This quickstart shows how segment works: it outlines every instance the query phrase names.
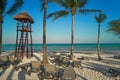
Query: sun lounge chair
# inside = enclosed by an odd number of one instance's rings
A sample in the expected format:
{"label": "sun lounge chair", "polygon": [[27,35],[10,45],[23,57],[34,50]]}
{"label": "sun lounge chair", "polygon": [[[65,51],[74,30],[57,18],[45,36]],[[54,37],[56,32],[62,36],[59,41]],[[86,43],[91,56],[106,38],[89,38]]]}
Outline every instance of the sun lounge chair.
{"label": "sun lounge chair", "polygon": [[81,61],[74,60],[73,63],[73,67],[80,67],[82,69],[83,68],[81,64]]}
{"label": "sun lounge chair", "polygon": [[28,72],[29,75],[31,75],[31,72],[35,72],[33,73],[39,72],[41,67],[42,63],[41,61],[31,61],[30,66],[30,70]]}
{"label": "sun lounge chair", "polygon": [[120,59],[120,55],[116,56],[113,56],[114,59]]}
{"label": "sun lounge chair", "polygon": [[109,68],[108,71],[109,74],[110,72],[111,76],[118,77],[116,76],[120,75],[120,68]]}
{"label": "sun lounge chair", "polygon": [[18,65],[17,65],[14,67],[17,72],[21,67],[21,71],[22,70],[28,71],[27,70],[30,65],[30,63],[26,63]]}
{"label": "sun lounge chair", "polygon": [[2,69],[7,69],[10,65],[10,63],[8,59],[8,56],[0,56],[0,67],[4,68]]}
{"label": "sun lounge chair", "polygon": [[47,78],[52,79],[56,78],[57,68],[55,65],[49,64],[45,64],[44,66],[45,70],[45,74],[44,78]]}
{"label": "sun lounge chair", "polygon": [[76,74],[73,67],[65,67],[64,70],[62,78],[64,80],[75,80],[76,76]]}
{"label": "sun lounge chair", "polygon": [[16,59],[14,57],[10,56],[8,56],[8,61],[9,59],[10,64],[15,65],[19,64],[22,60],[20,58]]}
{"label": "sun lounge chair", "polygon": [[57,79],[62,79],[63,73],[64,73],[64,69],[60,66],[60,68],[58,70],[57,75]]}
{"label": "sun lounge chair", "polygon": [[82,56],[81,58],[76,58],[79,60],[84,60],[88,61],[91,60],[87,57]]}
{"label": "sun lounge chair", "polygon": [[67,67],[68,65],[69,67],[69,63],[70,63],[68,58],[67,57],[63,57],[62,62],[63,65]]}
{"label": "sun lounge chair", "polygon": [[54,55],[54,60],[51,62],[55,63],[55,64],[60,66],[62,64],[62,60],[63,58],[59,55],[55,56]]}

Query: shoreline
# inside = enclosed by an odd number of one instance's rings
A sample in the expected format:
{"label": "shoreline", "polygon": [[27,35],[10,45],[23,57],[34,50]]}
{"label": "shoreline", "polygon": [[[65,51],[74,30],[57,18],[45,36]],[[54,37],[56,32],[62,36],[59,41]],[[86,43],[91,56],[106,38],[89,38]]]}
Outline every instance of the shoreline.
{"label": "shoreline", "polygon": [[[86,54],[97,54],[97,51],[73,51],[73,53]],[[113,52],[109,51],[102,51],[99,53],[104,54],[104,53],[107,54],[120,54],[120,51],[111,51]],[[48,54],[53,53],[70,53],[70,51],[47,51],[46,53]],[[1,55],[2,54],[14,54],[15,50],[9,50],[5,51],[2,51]],[[43,51],[33,51],[33,53],[43,53]]]}

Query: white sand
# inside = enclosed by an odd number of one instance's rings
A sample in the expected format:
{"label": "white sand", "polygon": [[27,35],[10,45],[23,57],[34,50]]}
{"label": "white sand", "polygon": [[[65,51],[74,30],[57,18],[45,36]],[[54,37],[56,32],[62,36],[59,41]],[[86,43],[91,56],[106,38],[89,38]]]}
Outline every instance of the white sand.
{"label": "white sand", "polygon": [[[120,54],[116,54],[112,53],[111,54],[107,53],[102,54],[103,61],[102,59],[102,61],[98,61],[97,58],[97,54],[95,53],[92,54],[74,53],[75,57],[75,59],[79,58],[83,57],[81,56],[87,57],[90,59],[88,60],[83,60],[82,63],[83,69],[78,68],[74,68],[74,70],[75,70],[77,74],[77,78],[74,80],[120,80],[120,76],[116,77],[110,77],[109,74],[107,74],[108,69],[111,67],[113,67],[120,68],[120,59],[113,59],[112,56],[115,55],[120,55]],[[11,65],[9,68],[3,71],[4,70],[0,69],[0,80],[39,80],[37,76],[37,73],[31,73],[31,76],[30,76],[24,71],[18,70],[20,71],[15,71],[13,66]],[[24,63],[28,63],[32,61],[41,60],[42,60],[42,53],[34,53],[34,57],[30,58],[28,58],[28,59],[24,57],[23,61],[19,65]]]}

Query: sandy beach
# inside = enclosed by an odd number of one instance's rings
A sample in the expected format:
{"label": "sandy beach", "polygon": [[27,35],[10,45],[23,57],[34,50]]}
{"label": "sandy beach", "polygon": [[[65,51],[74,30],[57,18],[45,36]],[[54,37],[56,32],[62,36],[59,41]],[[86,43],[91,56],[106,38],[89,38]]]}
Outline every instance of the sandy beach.
{"label": "sandy beach", "polygon": [[[83,69],[78,68],[74,67],[74,69],[77,75],[75,80],[120,80],[120,76],[114,77],[111,76],[108,72],[108,70],[110,67],[115,68],[120,68],[120,60],[118,59],[114,59],[113,56],[116,55],[120,55],[120,54],[116,53],[117,54],[113,53],[102,53],[102,57],[103,59],[102,61],[98,61],[97,58],[97,54],[95,53],[74,53],[74,57],[75,55],[74,59],[76,60],[82,57],[86,57],[86,59],[82,60],[82,63]],[[31,73],[31,76],[27,75],[29,74],[27,73],[26,72],[19,69],[17,72],[14,68],[14,66],[10,65],[10,67],[5,70],[4,71],[1,67],[0,72],[0,80],[39,80],[38,75],[37,77],[37,73]],[[24,58],[20,64],[19,65],[26,63],[28,63],[32,61],[42,60],[42,53],[34,53],[34,57],[28,58],[24,57]],[[70,54],[68,53],[61,53],[64,54]],[[48,80],[50,80],[49,78]]]}

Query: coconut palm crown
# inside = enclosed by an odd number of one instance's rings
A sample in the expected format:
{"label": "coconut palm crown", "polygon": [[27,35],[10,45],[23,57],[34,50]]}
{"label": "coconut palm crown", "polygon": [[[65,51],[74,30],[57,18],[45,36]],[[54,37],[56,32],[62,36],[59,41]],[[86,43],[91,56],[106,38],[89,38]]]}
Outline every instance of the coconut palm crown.
{"label": "coconut palm crown", "polygon": [[[106,31],[111,31],[115,33],[117,35],[120,35],[120,19],[116,20],[114,20],[110,22],[109,21],[109,26],[110,26],[108,30]],[[120,36],[119,36],[119,37],[120,37]]]}
{"label": "coconut palm crown", "polygon": [[87,0],[51,0],[52,2],[59,5],[65,9],[63,10],[59,10],[61,11],[54,12],[48,15],[48,18],[53,17],[53,20],[55,20],[61,17],[63,17],[69,14],[71,14],[72,18],[72,29],[71,32],[72,30],[71,37],[71,53],[70,51],[71,54],[70,59],[74,58],[73,57],[74,43],[74,17],[77,12],[81,14],[84,14],[92,12],[100,12],[100,10],[88,9],[83,9],[87,3],[89,1]]}
{"label": "coconut palm crown", "polygon": [[97,51],[98,55],[98,60],[101,60],[102,59],[100,55],[100,31],[101,23],[107,18],[105,14],[101,14],[103,13],[101,11],[100,13],[97,17],[96,15],[94,16],[96,21],[98,24],[98,42],[97,40],[98,44],[98,47],[97,45],[98,49],[98,53]]}
{"label": "coconut palm crown", "polygon": [[0,54],[1,56],[2,44],[2,25],[4,21],[3,21],[6,14],[13,14],[18,11],[19,8],[20,10],[21,6],[22,8],[23,0],[15,0],[14,4],[7,10],[6,9],[7,4],[8,0],[0,0]]}

